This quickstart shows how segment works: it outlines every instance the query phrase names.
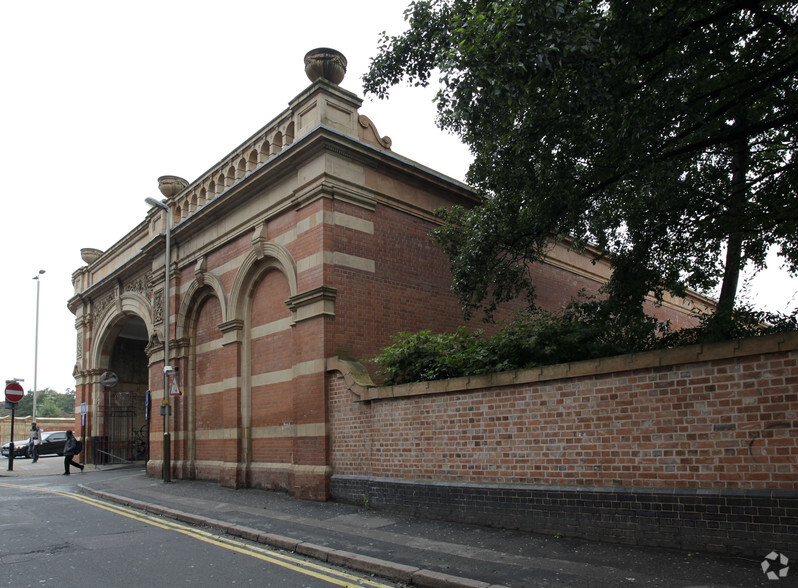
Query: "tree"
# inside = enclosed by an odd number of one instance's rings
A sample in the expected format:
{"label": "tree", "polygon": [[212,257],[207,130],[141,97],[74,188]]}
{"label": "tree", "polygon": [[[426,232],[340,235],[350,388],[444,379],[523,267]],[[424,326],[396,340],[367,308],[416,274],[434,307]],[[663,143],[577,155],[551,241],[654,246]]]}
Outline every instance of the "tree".
{"label": "tree", "polygon": [[686,2],[679,0],[576,1],[564,0],[522,0],[490,1],[433,0],[413,2],[405,13],[410,28],[401,36],[384,36],[364,81],[365,92],[386,97],[390,87],[405,79],[426,86],[437,71],[442,85],[437,95],[438,125],[459,135],[476,156],[467,179],[485,199],[480,207],[439,212],[445,222],[435,235],[451,259],[453,287],[467,313],[534,291],[526,268],[545,254],[553,239],[567,239],[575,247],[595,246],[613,265],[613,277],[605,290],[616,307],[632,314],[640,312],[647,293],[683,295],[687,288],[704,291],[722,283],[716,314],[729,316],[734,306],[739,275],[745,264],[762,269],[768,249],[775,246],[790,272],[798,273],[798,161],[795,155],[798,126],[798,13],[795,3],[753,0]]}
{"label": "tree", "polygon": [[[71,389],[67,389],[66,393],[59,393],[49,388],[45,388],[37,393],[37,418],[66,418],[73,417],[75,413],[75,391]],[[33,397],[33,391],[28,391],[18,403],[15,411],[16,417],[24,417],[32,415]],[[10,414],[10,410],[2,409],[1,415]]]}

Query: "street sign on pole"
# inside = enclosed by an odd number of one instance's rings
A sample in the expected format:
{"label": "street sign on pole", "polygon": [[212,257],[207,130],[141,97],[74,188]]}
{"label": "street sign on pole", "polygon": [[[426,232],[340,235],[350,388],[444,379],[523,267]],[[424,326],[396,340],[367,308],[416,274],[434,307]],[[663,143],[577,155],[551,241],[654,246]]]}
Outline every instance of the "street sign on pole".
{"label": "street sign on pole", "polygon": [[11,419],[10,436],[8,462],[8,471],[13,471],[13,465],[15,453],[14,434],[15,411],[17,404],[24,396],[24,389],[17,379],[12,380],[6,380],[5,394],[6,402],[11,408]]}
{"label": "street sign on pole", "polygon": [[100,382],[103,386],[108,388],[113,387],[118,383],[118,377],[116,373],[112,371],[107,371],[102,374],[100,378]]}
{"label": "street sign on pole", "polygon": [[19,402],[24,396],[24,390],[22,386],[18,382],[12,381],[11,382],[7,382],[5,390],[5,397],[7,401],[14,403]]}

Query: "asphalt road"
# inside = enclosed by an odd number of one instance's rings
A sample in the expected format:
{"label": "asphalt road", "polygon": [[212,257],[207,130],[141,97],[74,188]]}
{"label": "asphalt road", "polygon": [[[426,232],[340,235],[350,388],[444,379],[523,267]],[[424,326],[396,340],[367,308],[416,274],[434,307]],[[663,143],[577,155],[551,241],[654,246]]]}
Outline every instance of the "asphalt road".
{"label": "asphalt road", "polygon": [[[315,546],[421,569],[504,586],[598,588],[623,587],[699,588],[771,586],[798,586],[792,570],[783,578],[770,582],[761,569],[762,559],[746,558],[613,544],[423,519],[333,502],[321,503],[297,500],[278,492],[224,488],[215,483],[183,480],[170,484],[145,476],[142,468],[87,467],[85,472],[63,477],[63,458],[47,457],[34,464],[29,460],[15,460],[13,473],[0,470],[0,585],[78,586],[126,586],[148,581],[154,586],[190,582],[200,585],[219,583],[212,555],[200,555],[201,574],[189,576],[196,547],[170,538],[176,532],[150,537],[139,526],[127,531],[89,529],[96,543],[86,546],[85,529],[74,536],[47,535],[53,520],[66,530],[96,516],[88,506],[65,494],[67,515],[55,514],[50,519],[28,504],[44,505],[36,496],[48,490],[69,491],[82,485],[81,498],[110,498],[122,504],[139,504],[138,516],[147,511],[169,513],[170,520],[211,521],[217,535],[244,536],[234,530],[245,528]],[[223,566],[241,567],[221,585],[236,585],[254,580],[257,585],[314,586],[304,575],[279,580],[265,564],[251,572],[238,564],[239,558]],[[61,555],[59,545],[65,545],[67,567],[77,563],[81,573],[70,577],[33,566],[38,558],[53,559]],[[44,521],[45,534],[39,551],[27,544],[24,549],[5,543],[8,533],[28,534],[39,528],[32,521]],[[16,583],[6,584],[5,572],[11,568],[31,573],[12,576]],[[110,524],[120,526],[125,515],[117,512]],[[16,522],[9,519],[16,509],[26,512]],[[101,570],[90,578],[87,574],[97,566]],[[763,545],[763,559],[772,546]],[[117,579],[118,570],[131,571]],[[15,563],[15,558],[24,560],[24,566]],[[33,487],[37,492],[16,486]],[[173,554],[171,542],[177,541]]]}
{"label": "asphalt road", "polygon": [[374,578],[365,578],[354,572],[253,543],[222,536],[164,518],[146,514],[77,493],[75,489],[82,475],[34,478],[0,481],[0,585],[17,588],[30,586],[68,588],[166,586],[184,585],[205,586],[241,586],[324,587],[332,585],[390,587],[394,584]]}

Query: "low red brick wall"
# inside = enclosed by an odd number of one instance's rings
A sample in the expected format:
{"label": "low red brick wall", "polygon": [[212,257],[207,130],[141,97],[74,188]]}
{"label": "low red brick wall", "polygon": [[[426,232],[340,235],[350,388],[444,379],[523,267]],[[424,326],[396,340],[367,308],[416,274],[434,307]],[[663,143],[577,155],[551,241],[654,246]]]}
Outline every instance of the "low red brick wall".
{"label": "low red brick wall", "polygon": [[[744,519],[745,505],[720,522],[717,517],[685,516],[684,522],[721,525],[758,524],[756,514],[768,518],[769,528],[757,526],[758,542],[770,534],[798,535],[798,333],[544,367],[533,370],[383,388],[359,385],[345,364],[332,362],[329,382],[333,492],[343,498],[378,481],[382,493],[392,483],[469,485],[489,489],[478,493],[484,501],[498,486],[536,490],[538,494],[564,488],[573,496],[598,489],[604,499],[609,491],[631,496],[677,494],[708,497],[702,509],[712,516],[742,496],[750,509],[755,494],[762,511],[752,510]],[[720,550],[733,548],[747,540],[728,534],[713,546]],[[551,530],[553,520],[535,523],[537,530]],[[451,514],[452,506],[442,497],[443,509]],[[473,511],[473,505],[459,506],[459,511]],[[499,500],[495,508],[506,510],[508,505]],[[684,547],[683,528],[676,543]]]}

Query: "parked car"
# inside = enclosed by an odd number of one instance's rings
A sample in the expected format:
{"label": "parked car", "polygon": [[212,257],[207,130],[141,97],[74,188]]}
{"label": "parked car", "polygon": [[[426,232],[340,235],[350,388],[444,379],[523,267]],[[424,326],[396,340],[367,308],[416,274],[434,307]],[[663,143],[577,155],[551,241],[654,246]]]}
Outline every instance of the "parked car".
{"label": "parked car", "polygon": [[64,447],[66,443],[67,439],[66,431],[54,431],[42,433],[42,442],[39,448],[39,455],[63,455]]}
{"label": "parked car", "polygon": [[[63,450],[67,439],[66,435],[66,431],[51,431],[42,433],[42,442],[39,448],[39,456],[50,455],[63,455]],[[14,458],[30,458],[28,450],[28,439],[18,441],[13,442],[15,445]],[[4,457],[9,457],[10,443],[6,443],[0,449],[0,453]]]}
{"label": "parked car", "polygon": [[[14,442],[15,448],[14,455],[15,459],[28,457],[28,438],[23,440],[16,441]],[[5,443],[0,449],[0,454],[4,457],[9,457],[10,447],[10,443]]]}

